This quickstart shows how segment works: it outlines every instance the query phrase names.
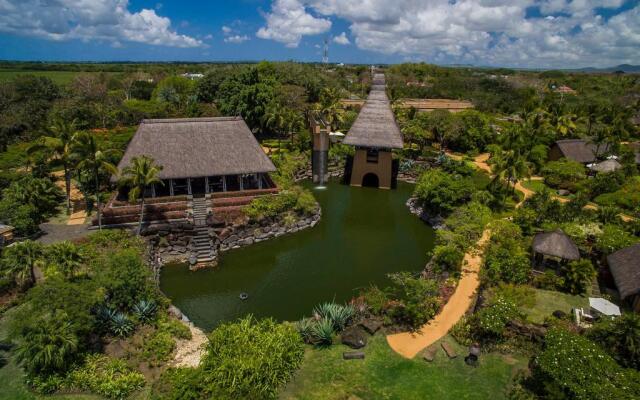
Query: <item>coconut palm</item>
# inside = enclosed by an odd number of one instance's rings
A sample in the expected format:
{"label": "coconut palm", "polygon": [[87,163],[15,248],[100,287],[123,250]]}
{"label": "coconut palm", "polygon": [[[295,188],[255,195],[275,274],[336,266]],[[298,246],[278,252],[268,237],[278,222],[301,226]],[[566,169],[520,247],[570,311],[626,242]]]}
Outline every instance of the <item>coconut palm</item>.
{"label": "coconut palm", "polygon": [[320,102],[316,105],[316,109],[324,121],[330,126],[331,130],[337,129],[338,125],[343,122],[344,110],[341,104],[341,95],[339,90],[334,88],[324,88],[320,96]]}
{"label": "coconut palm", "polygon": [[291,144],[293,146],[294,137],[294,133],[300,131],[304,126],[304,119],[300,113],[295,110],[291,109],[286,109],[284,113],[285,114],[284,127],[286,132],[288,132]]}
{"label": "coconut palm", "polygon": [[46,257],[48,264],[63,275],[67,279],[73,277],[82,264],[83,260],[83,256],[78,246],[68,241],[64,241],[53,244],[46,249]]}
{"label": "coconut palm", "polygon": [[556,123],[555,128],[558,134],[563,137],[572,136],[575,131],[576,131],[577,127],[575,122],[576,118],[577,118],[575,114],[566,114],[558,117]]}
{"label": "coconut palm", "polygon": [[35,268],[43,266],[43,247],[39,243],[28,240],[27,241],[19,242],[4,249],[2,258],[0,261],[0,270],[3,275],[14,279],[18,285],[24,288],[28,287],[35,282]]}
{"label": "coconut palm", "polygon": [[104,171],[114,175],[117,175],[117,169],[110,161],[111,157],[118,151],[112,149],[104,150],[100,149],[96,141],[94,136],[86,132],[82,132],[76,135],[76,139],[72,146],[73,159],[77,161],[76,168],[80,171],[85,171],[91,174],[94,180],[98,223],[100,229],[102,228],[100,194],[100,173]]}
{"label": "coconut palm", "polygon": [[146,156],[133,157],[129,166],[125,167],[122,171],[123,175],[121,183],[130,188],[129,195],[129,200],[132,202],[141,201],[138,231],[138,235],[140,235],[144,218],[145,196],[145,189],[150,186],[156,184],[164,184],[158,176],[163,167],[156,165],[153,159]]}
{"label": "coconut palm", "polygon": [[278,103],[272,103],[267,109],[263,117],[263,124],[267,127],[275,132],[278,138],[278,152],[281,157],[281,140],[282,134],[285,128],[286,121],[286,116],[284,108]]}
{"label": "coconut palm", "polygon": [[52,155],[51,164],[58,166],[62,166],[64,172],[67,213],[70,213],[71,207],[70,195],[71,187],[71,175],[73,167],[72,151],[72,147],[76,130],[76,120],[68,121],[61,118],[56,118],[49,129],[52,135],[42,137],[38,143],[29,149],[29,153],[33,153],[45,149],[50,151]]}

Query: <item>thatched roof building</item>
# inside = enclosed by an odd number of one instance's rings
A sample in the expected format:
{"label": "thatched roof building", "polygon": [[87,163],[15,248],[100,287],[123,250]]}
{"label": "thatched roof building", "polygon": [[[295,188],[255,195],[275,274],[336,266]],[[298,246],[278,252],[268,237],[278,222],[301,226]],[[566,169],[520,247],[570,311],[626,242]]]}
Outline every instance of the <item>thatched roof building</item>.
{"label": "thatched roof building", "polygon": [[600,148],[595,144],[583,139],[568,139],[556,141],[549,151],[549,159],[552,161],[558,160],[564,158],[585,164],[595,162],[599,156],[601,156],[609,150],[609,146],[605,144],[600,146]]}
{"label": "thatched roof building", "polygon": [[119,171],[130,164],[132,157],[145,155],[154,159],[157,164],[164,167],[158,176],[162,179],[175,179],[274,172],[276,168],[262,149],[243,119],[234,117],[230,118],[157,119],[143,120],[118,166]]}
{"label": "thatched roof building", "polygon": [[384,74],[376,74],[374,77],[374,88],[370,93],[356,120],[345,138],[344,143],[350,145],[371,148],[393,149],[403,147],[403,142],[401,133],[397,124],[384,88]]}
{"label": "thatched roof building", "polygon": [[632,296],[640,295],[640,243],[634,245],[617,251],[611,254],[607,258],[607,262],[616,285],[620,294],[620,298],[624,300]]}
{"label": "thatched roof building", "polygon": [[536,234],[534,238],[532,247],[534,252],[541,255],[555,257],[564,260],[572,261],[580,259],[580,255],[578,247],[575,244],[561,229],[555,230],[557,231]]}

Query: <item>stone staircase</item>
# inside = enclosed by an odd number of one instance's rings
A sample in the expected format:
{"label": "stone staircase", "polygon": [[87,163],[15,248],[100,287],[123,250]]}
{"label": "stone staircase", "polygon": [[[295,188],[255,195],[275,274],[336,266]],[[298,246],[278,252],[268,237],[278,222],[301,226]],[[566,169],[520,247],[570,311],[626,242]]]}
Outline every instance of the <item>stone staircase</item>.
{"label": "stone staircase", "polygon": [[196,265],[201,264],[211,263],[216,260],[217,252],[209,234],[209,228],[207,224],[208,206],[208,202],[206,198],[193,198],[193,212],[194,228],[195,234],[192,239],[192,253],[196,258]]}

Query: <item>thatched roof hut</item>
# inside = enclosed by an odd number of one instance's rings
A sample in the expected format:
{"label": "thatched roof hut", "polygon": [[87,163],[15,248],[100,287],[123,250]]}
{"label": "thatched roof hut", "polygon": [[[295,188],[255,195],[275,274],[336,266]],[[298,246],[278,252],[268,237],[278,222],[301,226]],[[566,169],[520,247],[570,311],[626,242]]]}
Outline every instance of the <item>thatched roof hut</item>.
{"label": "thatched roof hut", "polygon": [[572,261],[580,259],[580,255],[578,247],[575,244],[562,230],[558,229],[557,231],[536,234],[533,241],[533,251],[537,254],[554,257],[564,260]]}
{"label": "thatched roof hut", "polygon": [[273,172],[276,168],[262,149],[243,119],[235,117],[217,118],[157,119],[143,120],[118,166],[119,171],[130,164],[132,157],[145,155],[154,159],[157,164],[164,167],[158,176],[162,179],[196,178],[200,177],[247,174]]}
{"label": "thatched roof hut", "polygon": [[608,152],[609,146],[605,144],[601,145],[599,149],[597,145],[586,140],[582,139],[567,139],[565,140],[559,140],[554,143],[549,152],[549,159],[553,161],[557,160],[561,158],[566,158],[584,164],[596,162],[598,157]]}
{"label": "thatched roof hut", "polygon": [[349,131],[343,143],[350,145],[372,148],[392,149],[404,147],[401,133],[396,121],[384,88],[385,83],[383,74],[376,74],[374,77],[374,88],[370,93],[368,98],[361,110],[358,117]]}
{"label": "thatched roof hut", "polygon": [[640,294],[640,243],[634,245],[617,251],[611,254],[606,259],[622,300],[632,296]]}

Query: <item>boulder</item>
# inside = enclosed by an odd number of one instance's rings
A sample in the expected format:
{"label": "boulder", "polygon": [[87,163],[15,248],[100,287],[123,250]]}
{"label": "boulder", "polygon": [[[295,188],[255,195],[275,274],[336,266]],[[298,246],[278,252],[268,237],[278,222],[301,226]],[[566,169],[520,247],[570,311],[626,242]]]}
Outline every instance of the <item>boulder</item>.
{"label": "boulder", "polygon": [[373,318],[369,319],[366,319],[362,321],[361,321],[359,325],[370,334],[372,335],[376,333],[382,326],[382,321],[378,319],[374,319]]}
{"label": "boulder", "polygon": [[430,346],[423,352],[422,357],[425,361],[432,362],[435,358],[435,356],[437,352],[437,347],[432,345],[433,346]]}
{"label": "boulder", "polygon": [[367,334],[363,329],[358,326],[351,326],[343,331],[341,335],[341,342],[346,345],[354,349],[359,349],[365,346],[367,342]]}

